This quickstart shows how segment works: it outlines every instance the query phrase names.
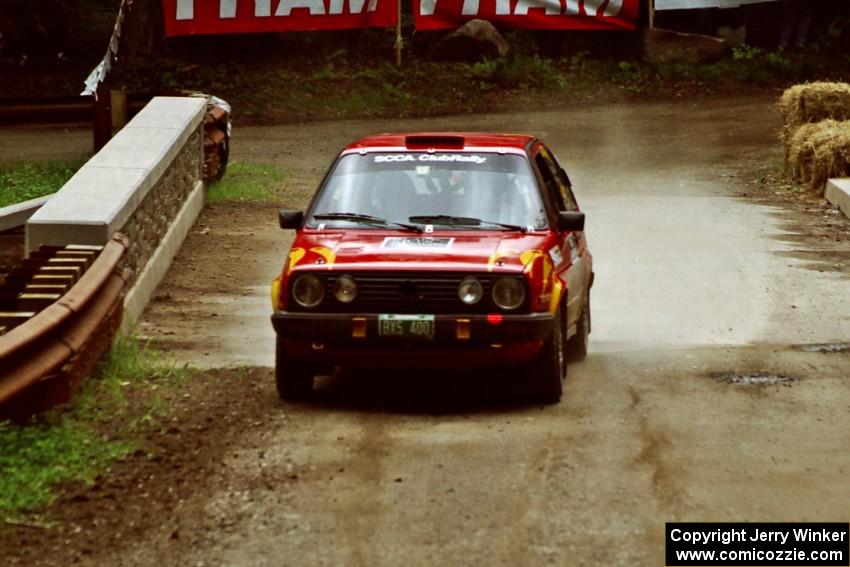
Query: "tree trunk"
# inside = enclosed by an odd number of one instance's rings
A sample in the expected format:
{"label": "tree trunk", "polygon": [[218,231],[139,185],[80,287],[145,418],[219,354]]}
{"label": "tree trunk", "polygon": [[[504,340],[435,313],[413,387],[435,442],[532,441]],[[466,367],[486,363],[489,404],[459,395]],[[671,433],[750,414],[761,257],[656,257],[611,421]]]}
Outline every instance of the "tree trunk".
{"label": "tree trunk", "polygon": [[160,0],[127,0],[119,54],[120,58],[127,60],[163,54],[165,49],[162,9]]}

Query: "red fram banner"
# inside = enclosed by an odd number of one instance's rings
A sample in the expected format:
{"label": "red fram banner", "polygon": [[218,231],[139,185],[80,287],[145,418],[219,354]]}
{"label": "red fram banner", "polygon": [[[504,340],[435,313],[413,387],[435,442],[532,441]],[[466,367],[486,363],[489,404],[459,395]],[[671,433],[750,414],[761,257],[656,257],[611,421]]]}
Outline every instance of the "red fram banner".
{"label": "red fram banner", "polygon": [[638,16],[640,0],[413,0],[415,29],[422,30],[456,28],[471,19],[481,19],[513,28],[535,29],[586,30],[635,30]]}
{"label": "red fram banner", "polygon": [[162,0],[166,36],[325,30],[394,26],[397,21],[397,0]]}

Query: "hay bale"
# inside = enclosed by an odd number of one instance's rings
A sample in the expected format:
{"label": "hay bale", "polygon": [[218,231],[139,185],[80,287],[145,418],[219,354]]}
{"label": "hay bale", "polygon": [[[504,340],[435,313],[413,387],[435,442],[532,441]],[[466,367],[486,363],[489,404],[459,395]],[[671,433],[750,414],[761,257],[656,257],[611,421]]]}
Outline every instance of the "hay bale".
{"label": "hay bale", "polygon": [[795,179],[802,183],[807,184],[812,191],[822,194],[827,180],[834,177],[850,177],[850,121],[825,120],[814,124],[805,124],[797,129],[788,144],[788,161]]}
{"label": "hay bale", "polygon": [[850,177],[850,120],[840,123],[830,135],[823,138],[820,143],[815,146],[815,152],[812,167],[812,178],[809,186],[823,196],[826,183],[830,178]]}
{"label": "hay bale", "polygon": [[791,173],[795,180],[804,183],[808,183],[811,178],[811,168],[814,157],[814,143],[813,139],[816,135],[824,126],[820,123],[806,124],[799,127],[792,136],[790,136],[786,145],[786,160],[791,169]]}
{"label": "hay bale", "polygon": [[829,119],[842,121],[850,119],[850,84],[834,82],[817,82],[793,86],[786,90],[778,102],[778,108],[784,123],[781,139],[786,146],[786,156],[791,155],[788,151],[788,145],[799,127],[804,124],[814,123]]}

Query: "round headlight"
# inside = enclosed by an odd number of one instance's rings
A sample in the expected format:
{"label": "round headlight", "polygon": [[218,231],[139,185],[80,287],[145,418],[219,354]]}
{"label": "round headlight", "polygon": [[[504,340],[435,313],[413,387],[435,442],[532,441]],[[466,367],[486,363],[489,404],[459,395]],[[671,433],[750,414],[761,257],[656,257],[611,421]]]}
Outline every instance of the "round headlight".
{"label": "round headlight", "polygon": [[502,309],[509,310],[515,309],[521,306],[525,299],[525,287],[518,278],[506,277],[497,280],[493,286],[492,291],[492,298],[495,304]]}
{"label": "round headlight", "polygon": [[358,289],[357,288],[357,284],[353,277],[347,275],[343,275],[336,279],[334,287],[334,295],[337,300],[342,303],[350,303],[356,298]]}
{"label": "round headlight", "polygon": [[315,307],[321,303],[325,294],[325,287],[322,281],[316,276],[307,274],[298,277],[293,283],[292,292],[293,297],[298,304],[303,307],[310,308]]}
{"label": "round headlight", "polygon": [[458,285],[458,298],[464,303],[468,305],[474,305],[480,301],[484,292],[483,287],[479,280],[473,277],[467,277]]}

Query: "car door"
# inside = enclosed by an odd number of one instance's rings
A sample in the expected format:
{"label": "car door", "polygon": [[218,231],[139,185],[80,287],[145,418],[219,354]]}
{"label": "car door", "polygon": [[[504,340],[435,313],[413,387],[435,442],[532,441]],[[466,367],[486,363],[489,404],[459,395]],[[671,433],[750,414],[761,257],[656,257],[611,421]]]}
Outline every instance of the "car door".
{"label": "car door", "polygon": [[[587,291],[590,269],[586,243],[583,232],[559,232],[559,242],[561,253],[561,263],[554,269],[567,283],[567,325],[569,334],[575,333],[575,326],[579,320]],[[549,149],[541,143],[538,147],[534,159],[542,177],[550,200],[559,211],[579,211],[568,176]]]}

